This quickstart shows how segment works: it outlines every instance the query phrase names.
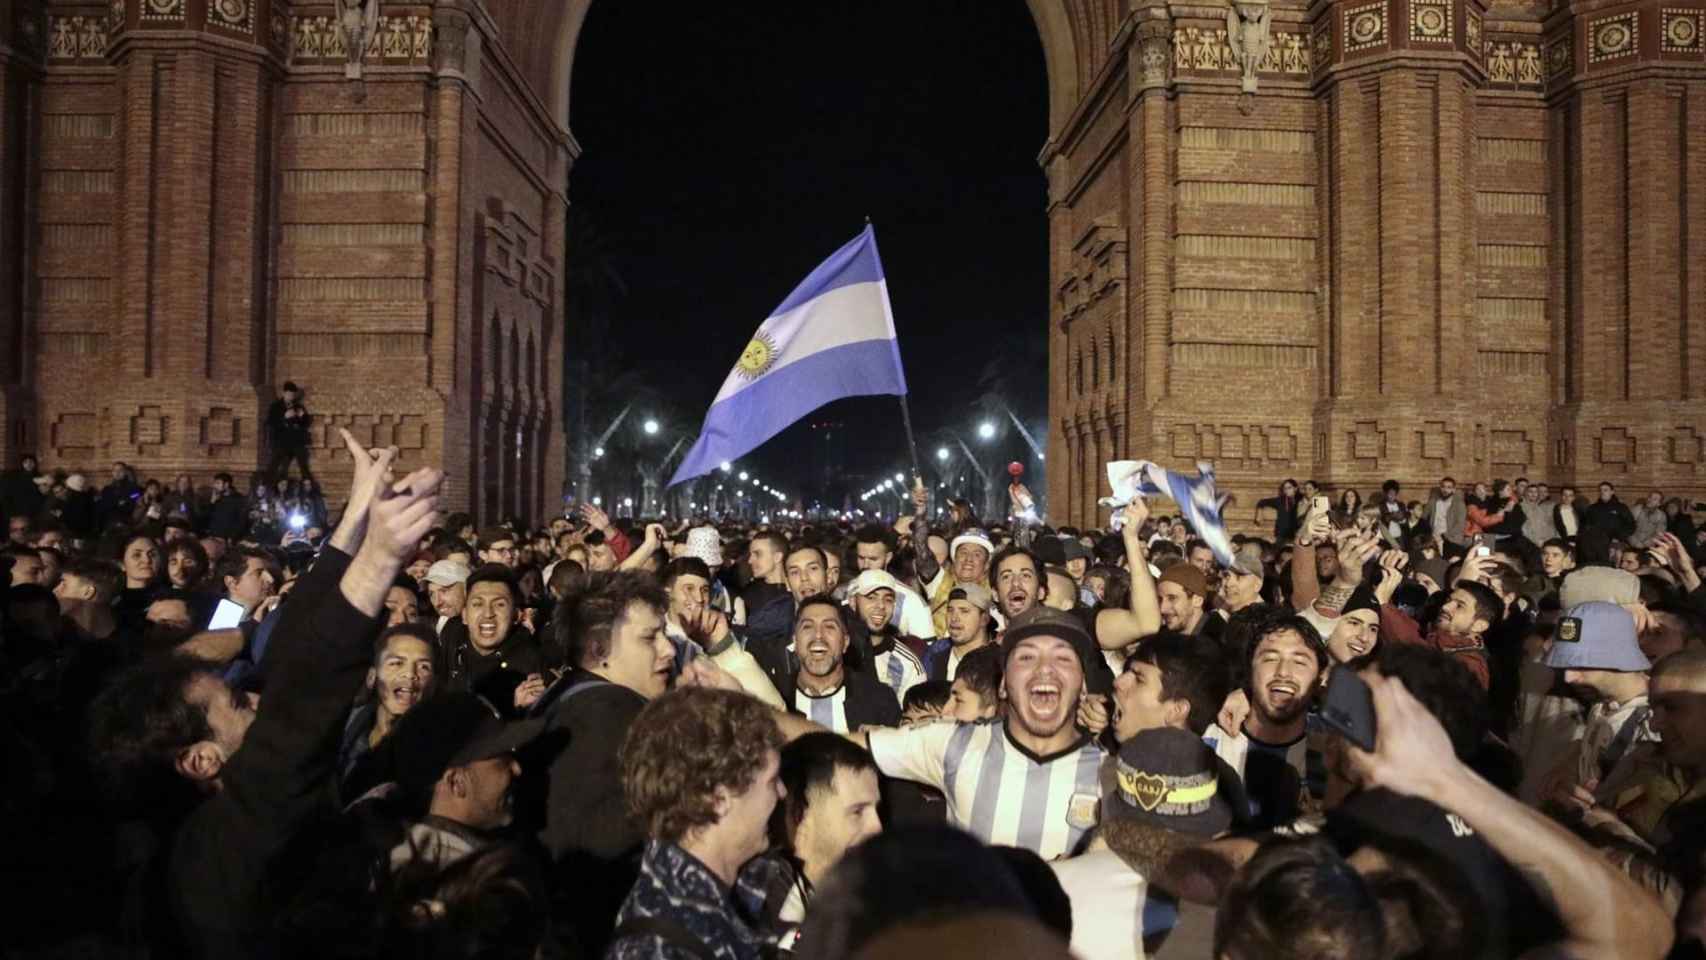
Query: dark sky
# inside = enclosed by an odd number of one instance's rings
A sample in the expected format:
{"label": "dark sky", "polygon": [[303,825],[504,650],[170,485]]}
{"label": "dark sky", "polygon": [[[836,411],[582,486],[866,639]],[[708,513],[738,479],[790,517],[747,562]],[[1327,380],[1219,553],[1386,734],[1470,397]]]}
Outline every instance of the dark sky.
{"label": "dark sky", "polygon": [[[1046,81],[1039,39],[1023,0],[745,0],[736,4],[647,4],[606,0],[594,3],[580,38],[571,85],[570,126],[585,151],[570,175],[570,258],[586,248],[589,232],[627,290],[611,309],[614,362],[658,390],[690,432],[756,327],[808,271],[873,219],[887,278],[923,457],[932,460],[937,427],[958,426],[971,442],[979,375],[991,359],[1002,358],[1012,382],[1009,404],[1036,429],[1046,413],[1047,258],[1044,178],[1035,158],[1046,136]],[[883,397],[840,400],[807,420],[843,425],[828,443],[800,423],[747,458],[769,483],[836,504],[861,474],[890,472],[906,458],[896,400]],[[1005,434],[990,459],[1021,441]],[[569,310],[575,316],[577,288],[571,280]]]}

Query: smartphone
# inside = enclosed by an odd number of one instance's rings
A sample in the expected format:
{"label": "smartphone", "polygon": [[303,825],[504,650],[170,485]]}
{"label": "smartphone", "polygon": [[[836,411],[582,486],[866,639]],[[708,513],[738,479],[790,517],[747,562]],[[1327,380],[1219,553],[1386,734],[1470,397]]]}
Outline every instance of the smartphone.
{"label": "smartphone", "polygon": [[1490,556],[1492,552],[1489,546],[1482,544],[1474,547],[1473,551],[1473,555],[1479,557],[1486,557]]}
{"label": "smartphone", "polygon": [[225,598],[220,600],[208,625],[207,629],[212,630],[231,629],[239,626],[246,612],[246,608],[240,603]]}
{"label": "smartphone", "polygon": [[1373,752],[1376,741],[1376,724],[1371,693],[1365,682],[1353,670],[1340,666],[1332,670],[1320,716],[1327,726],[1363,750]]}
{"label": "smartphone", "polygon": [[1325,495],[1318,495],[1313,498],[1312,506],[1313,511],[1324,514],[1330,512],[1330,503],[1329,498]]}

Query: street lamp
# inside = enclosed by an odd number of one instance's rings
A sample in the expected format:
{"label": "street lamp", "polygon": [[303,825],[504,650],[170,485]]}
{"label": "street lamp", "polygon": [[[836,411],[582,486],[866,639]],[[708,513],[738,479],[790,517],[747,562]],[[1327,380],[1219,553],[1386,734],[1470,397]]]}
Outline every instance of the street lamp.
{"label": "street lamp", "polygon": [[743,482],[747,481],[749,478],[748,472],[742,471],[739,475],[739,480]]}
{"label": "street lamp", "polygon": [[949,450],[945,447],[939,447],[936,453],[937,459],[940,461],[947,461],[950,455]]}
{"label": "street lamp", "polygon": [[649,435],[656,435],[659,431],[660,427],[658,423],[655,419],[649,419],[644,422],[643,427],[645,433]]}
{"label": "street lamp", "polygon": [[596,446],[593,452],[594,459],[598,459],[604,457],[605,453],[605,449],[601,446]]}
{"label": "street lamp", "polygon": [[995,434],[995,427],[992,422],[986,421],[981,423],[978,429],[978,433],[980,438],[987,441],[993,438]]}
{"label": "street lamp", "polygon": [[723,461],[720,465],[721,472],[727,473],[731,471],[732,467],[731,463],[727,461]]}
{"label": "street lamp", "polygon": [[904,483],[904,477],[902,473],[897,473],[894,478],[895,483]]}

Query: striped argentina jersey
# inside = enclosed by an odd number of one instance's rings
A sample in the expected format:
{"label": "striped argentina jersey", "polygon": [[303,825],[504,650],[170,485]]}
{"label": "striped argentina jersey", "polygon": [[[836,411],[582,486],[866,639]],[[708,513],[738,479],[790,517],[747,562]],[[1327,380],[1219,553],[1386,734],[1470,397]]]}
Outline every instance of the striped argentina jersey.
{"label": "striped argentina jersey", "polygon": [[839,734],[846,734],[850,732],[848,721],[846,715],[846,686],[840,686],[832,693],[820,696],[813,696],[800,689],[796,689],[794,699],[794,707],[796,711],[818,725]]}
{"label": "striped argentina jersey", "polygon": [[1096,821],[1100,795],[1098,771],[1106,753],[1089,738],[1052,757],[1037,759],[1017,744],[1007,732],[1004,721],[978,724],[935,723],[906,729],[872,730],[869,736],[870,749],[880,770],[887,775],[911,780],[938,788],[946,795],[949,820],[989,844],[1020,846],[1048,860],[1072,854]]}
{"label": "striped argentina jersey", "polygon": [[897,701],[904,703],[905,694],[913,686],[927,679],[922,661],[909,648],[895,640],[888,650],[875,656],[875,672],[878,678],[893,691]]}

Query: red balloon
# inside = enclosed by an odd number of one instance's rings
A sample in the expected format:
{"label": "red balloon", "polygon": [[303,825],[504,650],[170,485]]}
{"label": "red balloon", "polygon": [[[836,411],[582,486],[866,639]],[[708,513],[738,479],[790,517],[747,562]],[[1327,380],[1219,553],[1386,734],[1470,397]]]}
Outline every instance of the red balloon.
{"label": "red balloon", "polygon": [[1007,471],[1012,477],[1016,479],[1024,474],[1024,466],[1019,462],[1015,461],[1008,464]]}

